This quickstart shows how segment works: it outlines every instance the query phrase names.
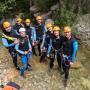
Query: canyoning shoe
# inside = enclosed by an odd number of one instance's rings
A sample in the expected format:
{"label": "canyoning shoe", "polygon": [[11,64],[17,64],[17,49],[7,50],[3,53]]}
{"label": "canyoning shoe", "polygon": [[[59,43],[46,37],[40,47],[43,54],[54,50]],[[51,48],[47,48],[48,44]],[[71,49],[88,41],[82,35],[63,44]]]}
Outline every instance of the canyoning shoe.
{"label": "canyoning shoe", "polygon": [[58,70],[62,76],[64,73],[64,71],[60,68],[58,66]]}
{"label": "canyoning shoe", "polygon": [[36,56],[38,55],[36,53],[32,53]]}
{"label": "canyoning shoe", "polygon": [[18,70],[20,70],[20,68],[18,67],[15,68]]}
{"label": "canyoning shoe", "polygon": [[25,70],[29,71],[32,71],[32,68],[28,68]]}
{"label": "canyoning shoe", "polygon": [[64,79],[64,87],[67,87],[67,79]]}
{"label": "canyoning shoe", "polygon": [[27,71],[31,71],[32,69],[32,68],[28,66],[26,69]]}
{"label": "canyoning shoe", "polygon": [[63,71],[59,73],[62,75],[65,73]]}
{"label": "canyoning shoe", "polygon": [[41,53],[39,53],[39,56],[41,56]]}
{"label": "canyoning shoe", "polygon": [[28,62],[28,66],[31,67],[31,66]]}

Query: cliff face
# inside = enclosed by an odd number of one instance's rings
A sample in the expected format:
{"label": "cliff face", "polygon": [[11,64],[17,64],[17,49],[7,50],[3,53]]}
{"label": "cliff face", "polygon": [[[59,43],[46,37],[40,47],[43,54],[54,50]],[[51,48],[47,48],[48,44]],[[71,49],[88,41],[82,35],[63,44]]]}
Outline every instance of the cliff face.
{"label": "cliff face", "polygon": [[83,15],[78,17],[73,25],[73,26],[78,33],[79,37],[80,35],[82,46],[85,46],[87,50],[90,50],[90,14],[85,14],[87,15]]}

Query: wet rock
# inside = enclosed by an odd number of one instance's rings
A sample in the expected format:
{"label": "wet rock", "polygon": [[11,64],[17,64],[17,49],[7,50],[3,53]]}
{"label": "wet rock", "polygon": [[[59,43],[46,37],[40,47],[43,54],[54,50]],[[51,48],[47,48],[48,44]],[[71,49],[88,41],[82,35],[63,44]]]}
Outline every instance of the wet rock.
{"label": "wet rock", "polygon": [[[12,81],[16,83],[21,86],[20,90],[65,90],[64,85],[63,87],[63,83],[62,79],[63,81],[64,76],[61,76],[57,68],[57,62],[55,61],[54,63],[55,65],[52,71],[52,73],[50,72],[48,72],[48,64],[50,63],[39,63],[39,57],[37,56],[38,57],[33,57],[31,61],[30,62],[32,65],[33,70],[31,71],[25,71],[25,74],[26,78],[22,78],[20,75],[20,72],[16,70],[14,66],[13,65],[11,58],[7,51],[4,47],[1,47],[0,52],[0,62],[1,60],[0,69],[0,80],[2,80],[2,82],[5,86],[9,81]],[[84,68],[84,64],[83,64],[82,68],[78,69],[71,69],[70,71],[70,75],[68,83],[67,90],[88,90],[90,89],[89,84],[90,84],[89,80],[90,82],[90,77],[89,77],[90,75],[88,70],[90,70],[90,69],[89,67],[87,71],[86,65]],[[87,57],[82,53],[84,52],[79,52],[77,56],[78,60],[82,61],[84,63],[87,59]],[[21,62],[20,65],[21,67]],[[7,62],[4,62],[5,61]]]}
{"label": "wet rock", "polygon": [[41,13],[40,12],[32,14],[35,16],[33,17],[38,17],[36,16],[41,15]]}
{"label": "wet rock", "polygon": [[51,6],[50,10],[52,11],[56,11],[59,7],[59,4],[57,4],[52,6]]}
{"label": "wet rock", "polygon": [[37,13],[39,11],[38,7],[34,6],[33,5],[30,9],[31,12],[33,13]]}
{"label": "wet rock", "polygon": [[48,12],[40,15],[43,17],[44,21],[45,20],[49,18],[51,17],[49,16],[53,13],[50,11]]}
{"label": "wet rock", "polygon": [[84,44],[90,51],[90,14],[85,14],[87,15],[84,15],[76,19],[75,24],[74,22],[73,26],[78,33],[80,37],[82,44]]}

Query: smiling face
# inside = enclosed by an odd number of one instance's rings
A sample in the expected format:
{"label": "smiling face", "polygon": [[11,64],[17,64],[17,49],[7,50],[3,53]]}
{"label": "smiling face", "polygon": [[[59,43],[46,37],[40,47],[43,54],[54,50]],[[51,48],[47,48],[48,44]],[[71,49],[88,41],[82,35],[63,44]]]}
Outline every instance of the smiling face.
{"label": "smiling face", "polygon": [[23,37],[27,36],[26,35],[26,33],[27,32],[24,31],[20,32],[20,36]]}
{"label": "smiling face", "polygon": [[21,21],[19,21],[15,22],[19,25],[21,24]]}
{"label": "smiling face", "polygon": [[26,22],[26,24],[25,22],[26,26],[30,26],[30,22]]}
{"label": "smiling face", "polygon": [[47,28],[48,31],[52,32],[53,28],[51,27]]}
{"label": "smiling face", "polygon": [[71,32],[65,32],[65,36],[69,39],[71,38]]}
{"label": "smiling face", "polygon": [[56,37],[60,35],[60,32],[58,31],[54,31],[54,34]]}
{"label": "smiling face", "polygon": [[37,22],[39,24],[41,24],[42,23],[42,19],[38,19]]}
{"label": "smiling face", "polygon": [[10,32],[11,30],[11,26],[7,27],[5,29],[6,32]]}

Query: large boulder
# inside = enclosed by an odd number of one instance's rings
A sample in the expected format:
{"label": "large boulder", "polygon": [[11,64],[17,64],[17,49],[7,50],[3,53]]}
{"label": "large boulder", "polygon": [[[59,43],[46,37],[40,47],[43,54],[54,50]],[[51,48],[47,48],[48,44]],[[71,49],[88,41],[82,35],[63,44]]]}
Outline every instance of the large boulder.
{"label": "large boulder", "polygon": [[31,13],[36,13],[40,10],[39,9],[38,7],[34,5],[34,6],[31,7],[30,10]]}
{"label": "large boulder", "polygon": [[59,4],[58,3],[56,4],[52,6],[51,6],[50,10],[53,11],[57,11],[55,10],[59,9]]}
{"label": "large boulder", "polygon": [[52,13],[50,10],[49,12],[45,13],[42,14],[43,19],[45,20],[49,18],[50,18],[50,17]]}
{"label": "large boulder", "polygon": [[81,36],[81,41],[86,47],[87,45],[88,50],[90,47],[90,14],[85,14],[87,15],[80,16],[80,17],[76,19],[75,24],[74,22],[73,26],[75,29],[76,31],[77,29],[77,33],[78,31],[80,38]]}

